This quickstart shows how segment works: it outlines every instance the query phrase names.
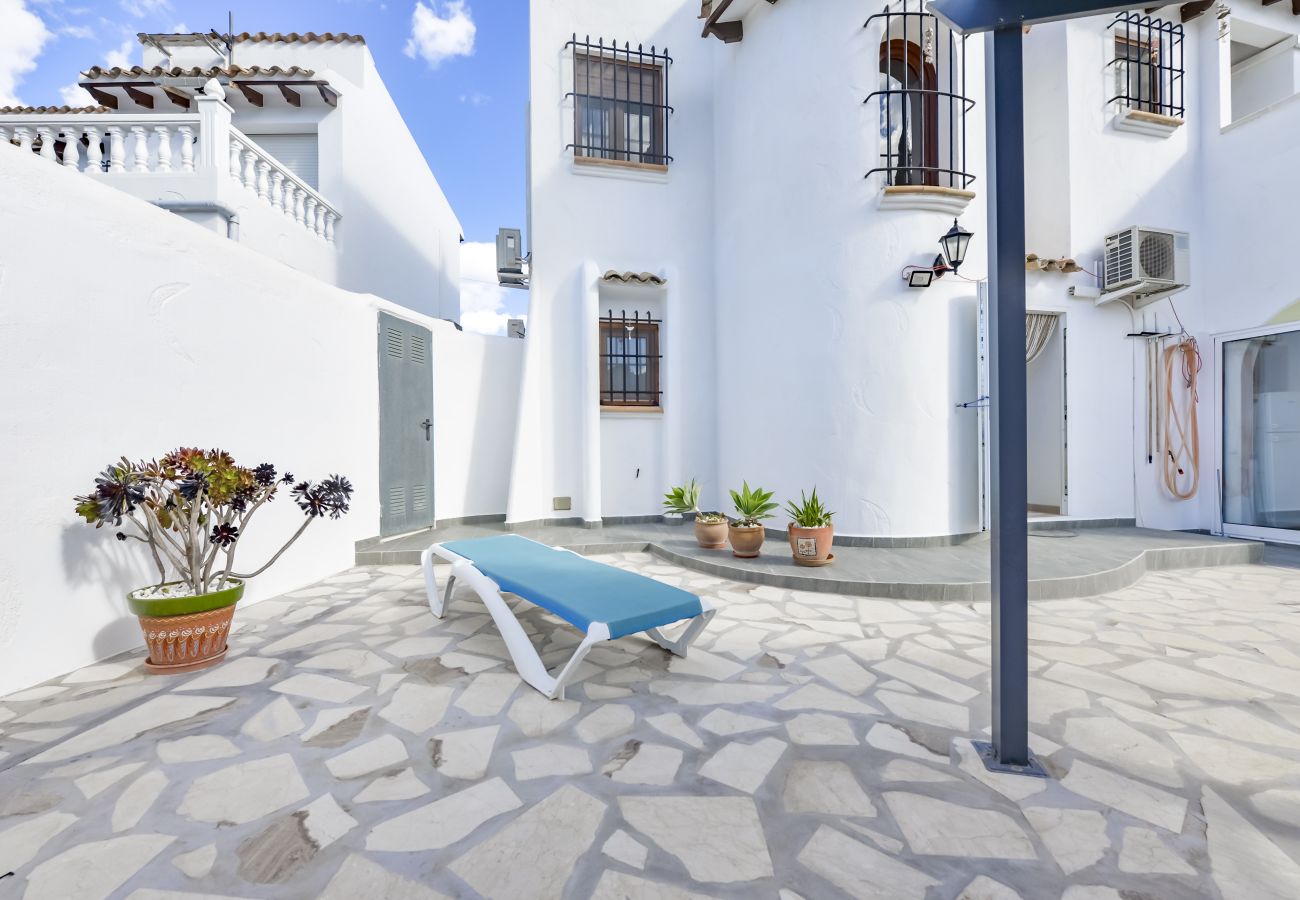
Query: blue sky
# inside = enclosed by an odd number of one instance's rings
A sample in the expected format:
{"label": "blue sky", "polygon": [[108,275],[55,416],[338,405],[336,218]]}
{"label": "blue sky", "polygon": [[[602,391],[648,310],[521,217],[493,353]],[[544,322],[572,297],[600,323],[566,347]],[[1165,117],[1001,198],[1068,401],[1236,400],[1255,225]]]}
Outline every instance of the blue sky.
{"label": "blue sky", "polygon": [[468,242],[463,259],[465,325],[476,330],[503,332],[507,316],[523,313],[526,294],[495,289],[494,257],[488,250],[499,226],[525,227],[525,118],[528,93],[528,0],[244,0],[0,0],[0,104],[50,105],[91,100],[73,86],[79,73],[93,65],[132,65],[141,61],[137,32],[226,30],[227,10],[233,11],[236,32],[344,31],[363,34],[387,86],[460,219]]}

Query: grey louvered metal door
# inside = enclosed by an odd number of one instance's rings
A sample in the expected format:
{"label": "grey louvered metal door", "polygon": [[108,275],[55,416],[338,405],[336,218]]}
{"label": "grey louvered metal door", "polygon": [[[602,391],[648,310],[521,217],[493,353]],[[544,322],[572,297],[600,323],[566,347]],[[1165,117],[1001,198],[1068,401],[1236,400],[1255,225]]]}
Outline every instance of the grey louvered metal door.
{"label": "grey louvered metal door", "polygon": [[381,535],[386,536],[425,528],[434,525],[433,492],[434,465],[431,335],[429,330],[385,313],[380,313],[378,326],[380,450],[379,471],[381,494]]}

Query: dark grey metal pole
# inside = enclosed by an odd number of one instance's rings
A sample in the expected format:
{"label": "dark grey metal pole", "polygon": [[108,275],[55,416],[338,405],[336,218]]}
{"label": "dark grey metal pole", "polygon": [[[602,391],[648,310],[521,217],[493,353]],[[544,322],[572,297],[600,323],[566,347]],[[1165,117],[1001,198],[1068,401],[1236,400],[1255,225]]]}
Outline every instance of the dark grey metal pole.
{"label": "dark grey metal pole", "polygon": [[990,375],[992,516],[991,521],[992,655],[992,746],[981,749],[989,767],[1022,771],[1034,765],[1028,745],[1027,595],[1028,591],[1025,318],[1025,224],[1023,54],[1021,27],[1018,23],[989,32],[986,40],[987,143],[990,268]]}

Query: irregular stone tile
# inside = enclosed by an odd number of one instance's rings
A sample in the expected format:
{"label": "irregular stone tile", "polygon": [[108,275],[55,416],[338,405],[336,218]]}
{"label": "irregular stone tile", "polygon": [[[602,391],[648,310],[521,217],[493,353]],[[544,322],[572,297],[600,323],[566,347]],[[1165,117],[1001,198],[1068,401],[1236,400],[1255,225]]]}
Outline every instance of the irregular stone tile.
{"label": "irregular stone tile", "polygon": [[1116,889],[1104,886],[1094,885],[1070,885],[1062,896],[1060,900],[1128,900]]}
{"label": "irregular stone tile", "polygon": [[682,706],[707,706],[740,705],[752,703],[763,704],[786,691],[788,687],[729,683],[704,684],[678,681],[653,681],[649,686],[651,693],[670,697]]}
{"label": "irregular stone tile", "polygon": [[335,778],[346,780],[360,777],[379,770],[399,765],[408,761],[408,753],[402,741],[390,734],[385,734],[325,761],[325,766]]}
{"label": "irregular stone tile", "polygon": [[25,792],[12,792],[0,797],[0,820],[11,817],[32,815],[44,812],[59,806],[64,799],[62,795],[54,793],[41,791],[29,791]]}
{"label": "irregular stone tile", "polygon": [[1086,692],[1080,689],[1041,678],[1032,678],[1029,682],[1029,715],[1031,722],[1048,724],[1055,715],[1068,711],[1089,709],[1091,705],[1091,698]]}
{"label": "irregular stone tile", "polygon": [[1168,792],[1102,769],[1077,759],[1060,783],[1066,789],[1103,805],[1111,807],[1176,833],[1181,832],[1187,805],[1187,800]]}
{"label": "irregular stone tile", "polygon": [[[1147,692],[1133,683],[1095,669],[1086,668],[1066,663],[1058,663],[1043,671],[1043,677],[1099,695],[1111,697],[1136,706],[1147,708],[1155,707],[1155,703]],[[1119,670],[1116,674],[1122,674],[1123,670]]]}
{"label": "irregular stone tile", "polygon": [[281,696],[264,707],[245,722],[240,730],[241,734],[258,741],[271,741],[294,733],[303,728],[304,722],[286,698]]}
{"label": "irregular stone tile", "polygon": [[1148,659],[1115,670],[1116,675],[1151,688],[1165,695],[1186,696],[1214,700],[1251,700],[1269,696],[1267,691],[1233,682],[1223,678],[1198,672],[1184,665],[1178,665],[1158,659]]}
{"label": "irregular stone tile", "polygon": [[473,716],[497,716],[515,691],[522,683],[518,676],[512,673],[501,673],[485,672],[474,677],[474,679],[455,701],[455,705]]}
{"label": "irregular stone tile", "polygon": [[499,732],[499,726],[488,726],[479,728],[443,733],[432,741],[432,756],[434,767],[448,777],[473,781],[485,775],[491,758],[492,750]]}
{"label": "irregular stone tile", "polygon": [[380,717],[412,733],[421,734],[433,728],[443,717],[450,703],[453,689],[445,686],[433,686],[414,683],[407,683],[398,686],[389,704],[379,713]]}
{"label": "irregular stone tile", "polygon": [[350,624],[334,624],[320,623],[297,629],[288,636],[261,648],[261,652],[269,654],[282,653],[330,640],[334,640],[344,635],[357,630],[358,626]]}
{"label": "irregular stone tile", "polygon": [[724,709],[714,709],[701,719],[698,724],[700,728],[721,736],[730,736],[775,727],[778,723],[769,719],[765,719],[741,714]]}
{"label": "irregular stone tile", "polygon": [[633,692],[629,688],[611,686],[588,682],[582,686],[587,700],[602,701],[621,699],[632,696]]}
{"label": "irregular stone tile", "polygon": [[172,859],[172,864],[189,878],[198,880],[206,878],[214,866],[217,856],[217,849],[215,843],[210,843],[200,848],[177,856]]}
{"label": "irregular stone tile", "polygon": [[501,778],[492,778],[378,824],[370,832],[366,840],[366,850],[386,852],[411,852],[441,849],[457,842],[491,819],[522,806],[520,800]]}
{"label": "irregular stone tile", "polygon": [[176,687],[178,691],[196,691],[245,686],[263,681],[281,660],[254,656],[241,656],[235,659],[225,661],[219,665]]}
{"label": "irregular stone tile", "polygon": [[1023,808],[1024,814],[1063,871],[1068,875],[1093,865],[1101,860],[1111,843],[1106,833],[1106,821],[1101,813],[1090,810],[1038,807]]}
{"label": "irregular stone tile", "polygon": [[1300,695],[1300,687],[1296,683],[1296,672],[1288,668],[1236,656],[1221,655],[1198,660],[1195,664],[1199,667],[1237,681],[1257,686],[1267,691],[1295,695]]}
{"label": "irregular stone tile", "polygon": [[678,713],[665,713],[659,715],[647,717],[645,722],[669,737],[695,749],[703,749],[704,743],[698,736],[685,722]]}
{"label": "irregular stone tile", "polygon": [[1073,717],[1066,722],[1065,743],[1076,751],[1108,764],[1112,768],[1170,787],[1180,787],[1183,782],[1178,770],[1178,758],[1161,744],[1124,722],[1114,717]]}
{"label": "irregular stone tile", "polygon": [[652,796],[623,796],[618,799],[625,821],[664,850],[681,860],[693,880],[709,883],[736,883],[770,877],[774,873],[755,802],[747,797]]}
{"label": "irregular stone tile", "polygon": [[24,900],[100,900],[109,896],[174,841],[174,837],[152,834],[122,836],[102,841],[82,843],[39,864],[29,873]]}
{"label": "irregular stone tile", "polygon": [[311,725],[299,735],[300,741],[311,746],[332,748],[342,746],[349,743],[360,735],[370,717],[371,706],[344,706],[324,709],[319,712]]}
{"label": "irregular stone tile", "polygon": [[377,778],[353,798],[353,803],[382,802],[413,799],[429,793],[429,789],[415,774],[413,769],[407,768],[397,773]]}
{"label": "irregular stone tile", "polygon": [[843,762],[800,760],[792,764],[787,774],[783,794],[783,802],[787,811],[795,813],[812,813],[869,818],[876,817],[876,809],[847,764]]}
{"label": "irregular stone tile", "polygon": [[92,798],[133,773],[143,767],[145,763],[129,763],[112,769],[97,771],[76,779],[74,783],[87,800]]}
{"label": "irregular stone tile", "polygon": [[68,813],[53,812],[30,819],[24,820],[0,832],[0,873],[17,871],[33,859],[48,842],[78,820],[78,816]]}
{"label": "irregular stone tile", "polygon": [[877,722],[867,733],[866,742],[871,746],[890,752],[939,763],[948,764],[948,757],[935,753],[915,741],[903,730],[892,725]]}
{"label": "irregular stone tile", "polygon": [[1133,723],[1144,725],[1164,731],[1172,731],[1184,727],[1181,723],[1162,715],[1137,708],[1111,698],[1099,698],[1099,704]]}
{"label": "irregular stone tile", "polygon": [[1294,776],[1297,771],[1297,762],[1242,746],[1239,742],[1182,732],[1175,732],[1171,736],[1189,758],[1212,779],[1235,785],[1243,785],[1254,781],[1277,779]]}
{"label": "irregular stone tile", "polygon": [[802,745],[838,746],[856,746],[858,741],[849,722],[839,716],[811,713],[802,713],[784,724],[790,738],[794,743]]}
{"label": "irregular stone tile", "polygon": [[305,825],[306,812],[299,812],[278,818],[262,830],[240,843],[236,850],[239,877],[246,882],[257,884],[276,884],[290,880],[313,860],[320,849],[307,832]]}
{"label": "irregular stone tile", "polygon": [[382,696],[399,683],[406,677],[406,673],[389,673],[380,675],[377,694]]}
{"label": "irregular stone tile", "polygon": [[160,771],[153,771],[142,776],[125,788],[114,807],[111,819],[112,832],[117,833],[134,828],[157,799],[167,784],[167,779]]}
{"label": "irregular stone tile", "polygon": [[67,722],[77,718],[99,714],[124,705],[160,690],[162,686],[157,680],[151,683],[129,685],[101,691],[88,697],[54,703],[43,703],[15,718],[13,714],[0,710],[0,722],[12,719],[14,725],[27,724],[47,724]]}
{"label": "irregular stone tile", "polygon": [[967,707],[943,701],[890,691],[878,690],[874,697],[880,702],[893,714],[902,718],[938,727],[964,732],[969,730],[969,711]]}
{"label": "irregular stone tile", "polygon": [[382,898],[386,900],[447,900],[446,896],[419,883],[399,876],[359,854],[349,855],[317,900],[359,900],[363,898]]}
{"label": "irregular stone tile", "polygon": [[362,648],[345,647],[316,655],[297,664],[297,668],[314,669],[329,671],[346,671],[354,678],[361,678],[391,668],[391,664],[373,652]]}
{"label": "irregular stone tile", "polygon": [[383,652],[390,656],[400,659],[408,659],[416,657],[435,657],[451,643],[452,638],[444,636],[436,637],[409,637],[401,639],[383,648]]}
{"label": "irregular stone tile", "polygon": [[179,814],[196,821],[239,824],[254,821],[293,803],[306,799],[309,793],[292,758],[287,753],[261,759],[238,763],[195,779],[178,809]]}
{"label": "irregular stone tile", "polygon": [[880,771],[881,781],[890,782],[939,783],[957,781],[953,776],[907,759],[892,759]]}
{"label": "irregular stone tile", "polygon": [[[108,662],[90,666],[80,669],[64,677],[62,681],[63,685],[98,683],[119,680],[131,675],[139,675],[141,671],[141,664],[138,660],[133,662]],[[12,695],[8,699],[17,699],[17,695]]]}
{"label": "irregular stone tile", "polygon": [[961,892],[955,900],[1021,900],[1021,896],[1009,887],[986,876],[981,875],[972,880]]}
{"label": "irregular stone tile", "polygon": [[614,859],[635,869],[644,869],[648,853],[647,848],[629,835],[626,831],[619,829],[602,845],[602,852]]}
{"label": "irregular stone tile", "polygon": [[1196,872],[1191,866],[1169,848],[1154,831],[1144,828],[1129,827],[1124,829],[1118,864],[1120,871],[1128,873],[1195,876]]}
{"label": "irregular stone tile", "polygon": [[671,674],[676,675],[702,677],[722,681],[732,678],[745,670],[744,666],[735,662],[692,646],[688,655],[684,657],[673,656],[669,662],[668,669]]}
{"label": "irregular stone tile", "polygon": [[713,900],[712,896],[694,892],[672,885],[661,882],[655,882],[633,875],[612,870],[606,870],[602,875],[592,896],[592,900],[662,900]]}
{"label": "irregular stone tile", "polygon": [[631,729],[635,722],[635,714],[630,706],[623,704],[605,704],[581,720],[575,728],[576,735],[586,743],[597,743],[609,740],[622,734]]}
{"label": "irregular stone tile", "polygon": [[367,690],[365,686],[347,682],[328,676],[311,673],[298,673],[270,687],[272,691],[279,693],[300,696],[323,702],[344,703],[356,697]]}
{"label": "irregular stone tile", "polygon": [[916,641],[906,642],[899,648],[897,656],[942,672],[958,679],[967,680],[986,673],[988,669],[985,665],[925,646],[922,642],[927,636],[920,636]]}
{"label": "irregular stone tile", "polygon": [[558,775],[573,776],[590,773],[593,767],[588,752],[582,748],[556,744],[543,744],[538,746],[512,753],[517,782]]}
{"label": "irregular stone tile", "polygon": [[[550,700],[537,691],[529,691],[521,696],[511,705],[508,716],[526,736],[534,738],[545,736],[580,712],[582,704],[569,700]],[[588,685],[588,692],[592,686]]]}
{"label": "irregular stone tile", "polygon": [[818,684],[809,684],[799,688],[773,705],[776,709],[787,710],[814,710],[828,712],[835,712],[866,716],[879,714],[880,710],[868,703]]}
{"label": "irregular stone tile", "polygon": [[1265,745],[1272,749],[1282,748],[1300,751],[1300,732],[1278,726],[1257,715],[1235,706],[1213,706],[1205,708],[1171,712],[1171,718],[1206,729],[1233,740]]}
{"label": "irregular stone tile", "polygon": [[877,671],[949,700],[959,703],[964,703],[978,696],[979,692],[965,685],[918,665],[896,658],[891,658],[874,664]]}
{"label": "irregular stone tile", "polygon": [[1259,812],[1276,821],[1300,828],[1300,790],[1288,789],[1272,789],[1253,795],[1250,801]]}
{"label": "irregular stone tile", "polygon": [[312,842],[322,849],[338,840],[357,825],[356,821],[343,810],[332,795],[324,794],[318,799],[299,811],[305,831]]}
{"label": "irregular stone tile", "polygon": [[744,792],[752,794],[761,786],[776,763],[784,753],[788,746],[785,742],[775,738],[768,737],[751,744],[747,744],[736,741],[727,744],[711,757],[700,769],[699,776],[714,780]]}
{"label": "irregular stone tile", "polygon": [[1290,900],[1300,895],[1300,866],[1265,835],[1258,830],[1211,788],[1205,787],[1202,794],[1202,807],[1206,816],[1208,850],[1213,878],[1225,900]]}
{"label": "irregular stone tile", "polygon": [[23,762],[22,765],[40,764],[61,761],[111,747],[116,747],[157,728],[186,721],[234,703],[236,698],[221,696],[192,696],[167,694],[153,698],[99,725],[93,727]]}
{"label": "irregular stone tile", "polygon": [[156,750],[160,760],[167,764],[194,762],[232,757],[242,752],[227,738],[217,735],[195,735],[171,741],[162,741],[158,743]]}
{"label": "irregular stone tile", "polygon": [[884,793],[884,797],[912,852],[923,855],[1008,859],[1036,859],[1037,855],[1032,844],[1017,823],[1005,814],[992,810],[974,809],[923,795],[896,791]]}
{"label": "irregular stone tile", "polygon": [[806,661],[804,667],[840,690],[856,695],[860,695],[870,688],[876,681],[876,677],[848,656],[842,653]]}
{"label": "irregular stone tile", "polygon": [[42,685],[10,694],[2,698],[7,702],[25,702],[46,699],[69,690],[66,686],[52,685]]}
{"label": "irregular stone tile", "polygon": [[924,900],[930,887],[939,884],[936,880],[894,858],[846,836],[833,828],[824,825],[819,827],[798,856],[798,862],[858,900]]}
{"label": "irregular stone tile", "polygon": [[532,806],[498,833],[461,856],[449,868],[485,897],[560,898],[577,861],[590,847],[606,810],[603,802],[571,785],[566,785]]}
{"label": "irregular stone tile", "polygon": [[631,756],[617,765],[612,763],[603,770],[616,782],[626,784],[638,784],[668,786],[674,783],[678,771],[683,761],[683,754],[681,750],[667,746],[630,741]]}

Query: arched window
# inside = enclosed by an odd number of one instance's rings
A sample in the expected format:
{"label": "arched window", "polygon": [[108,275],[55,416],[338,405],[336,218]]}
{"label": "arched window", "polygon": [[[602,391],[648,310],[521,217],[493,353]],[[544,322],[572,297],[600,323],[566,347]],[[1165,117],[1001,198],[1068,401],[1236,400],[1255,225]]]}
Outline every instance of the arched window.
{"label": "arched window", "polygon": [[925,59],[922,50],[915,42],[887,37],[880,46],[880,64],[882,101],[880,127],[888,180],[890,185],[938,185],[939,136],[938,128],[938,76],[934,65]]}

